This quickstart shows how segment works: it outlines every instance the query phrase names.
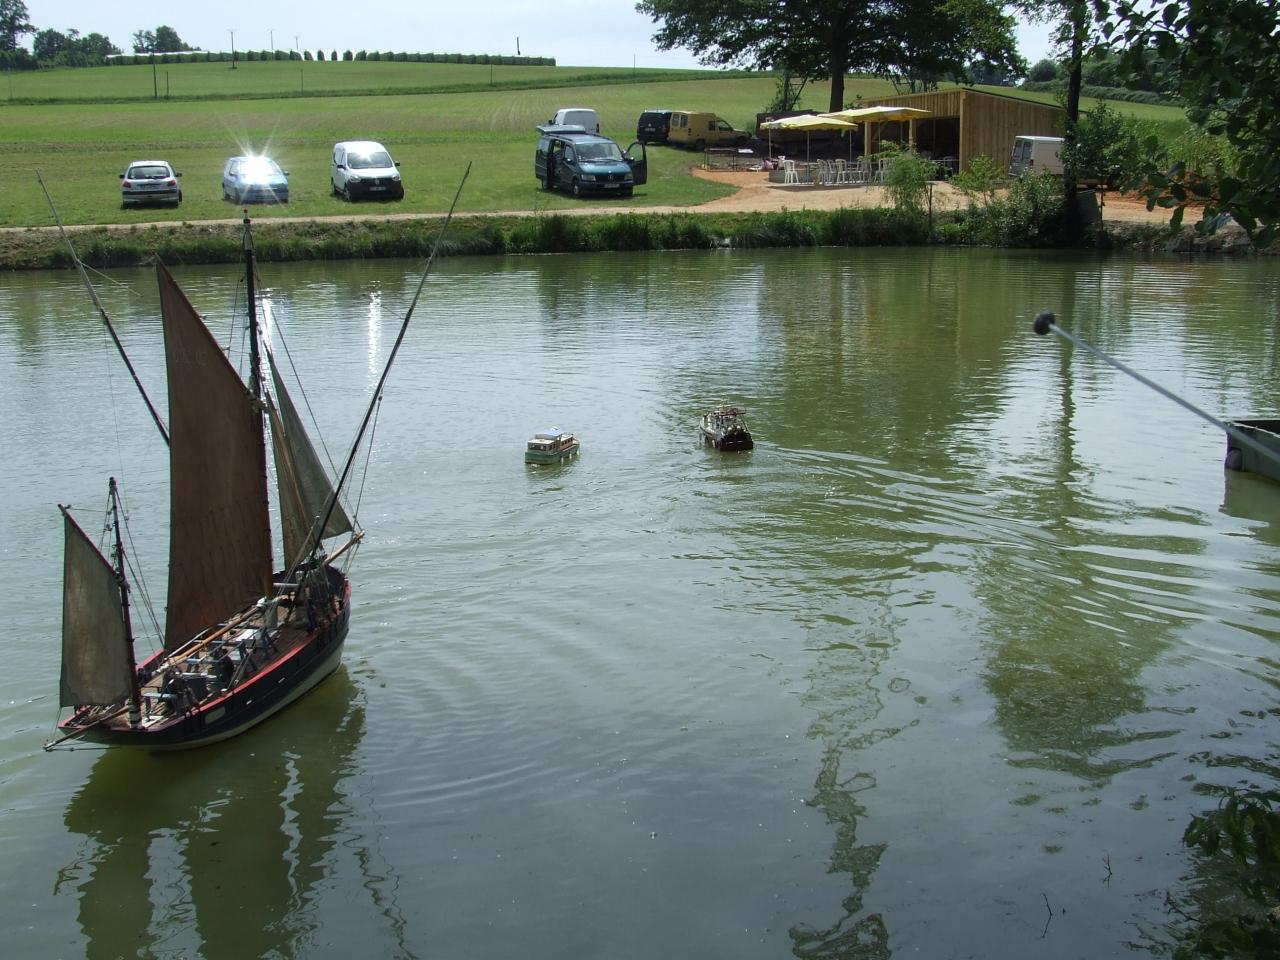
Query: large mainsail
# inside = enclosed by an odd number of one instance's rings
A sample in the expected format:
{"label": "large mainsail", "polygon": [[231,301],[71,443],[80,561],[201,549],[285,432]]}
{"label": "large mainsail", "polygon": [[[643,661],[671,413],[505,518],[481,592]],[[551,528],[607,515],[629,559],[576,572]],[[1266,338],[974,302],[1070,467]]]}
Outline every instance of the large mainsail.
{"label": "large mainsail", "polygon": [[[273,450],[279,491],[285,567],[292,567],[301,561],[317,541],[316,530],[329,508],[333,489],[283,382],[272,354],[268,351],[267,356],[271,371],[276,402],[268,406],[272,424]],[[324,531],[323,537],[333,537],[352,530],[352,524],[340,502],[335,502]]]}
{"label": "large mainsail", "polygon": [[64,541],[63,647],[60,699],[61,706],[106,705],[117,703],[130,696],[131,686],[127,627],[125,623],[119,582],[115,571],[64,508]]}
{"label": "large mainsail", "polygon": [[163,266],[158,267],[169,389],[171,504],[169,583],[165,647],[171,650],[201,631],[227,619],[247,603],[271,591],[271,545],[261,410],[183,293]]}

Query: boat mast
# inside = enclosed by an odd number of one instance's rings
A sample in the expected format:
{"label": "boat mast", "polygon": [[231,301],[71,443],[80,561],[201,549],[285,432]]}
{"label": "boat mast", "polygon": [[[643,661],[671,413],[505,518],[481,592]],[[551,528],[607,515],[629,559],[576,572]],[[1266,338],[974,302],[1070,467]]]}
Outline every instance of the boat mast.
{"label": "boat mast", "polygon": [[254,255],[249,218],[246,209],[243,221],[244,230],[243,239],[244,261],[246,273],[246,292],[248,303],[250,363],[249,388],[256,401],[262,400],[262,387],[260,375],[260,363],[256,306]]}
{"label": "boat mast", "polygon": [[129,590],[125,572],[125,560],[119,515],[118,487],[115,478],[111,476],[109,484],[111,519],[115,540],[112,555],[112,564],[115,570],[120,597],[126,637],[126,651],[130,682],[129,721],[131,726],[138,726],[141,722],[141,696],[135,657],[134,644],[129,607]]}
{"label": "boat mast", "polygon": [[[263,389],[259,343],[259,328],[256,310],[255,259],[251,231],[251,222],[246,209],[243,220],[243,246],[246,277],[246,293],[248,304],[250,366],[249,377],[249,389],[254,401],[254,414],[257,418],[257,436],[265,443],[265,418],[263,412]],[[262,464],[262,481],[261,488],[263,499],[267,504],[267,520],[266,543],[271,544],[269,511],[268,476],[264,457]],[[268,556],[266,581],[262,588],[264,596],[270,596],[273,590],[271,573],[272,565]]]}

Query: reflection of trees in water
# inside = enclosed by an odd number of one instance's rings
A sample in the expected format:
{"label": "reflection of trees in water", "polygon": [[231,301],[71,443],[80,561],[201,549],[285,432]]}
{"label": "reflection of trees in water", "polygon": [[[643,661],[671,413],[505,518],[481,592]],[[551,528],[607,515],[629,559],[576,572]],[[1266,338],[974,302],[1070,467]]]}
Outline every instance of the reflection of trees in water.
{"label": "reflection of trees in water", "polygon": [[[79,896],[79,916],[88,957],[169,956],[220,958],[308,955],[327,918],[319,913],[321,889],[334,872],[333,857],[351,813],[340,784],[354,772],[354,756],[364,731],[364,706],[344,669],[298,704],[256,729],[224,743],[185,753],[151,755],[126,751],[105,752],[65,812],[66,827],[91,841],[83,858],[63,869],[58,886],[68,885]],[[378,903],[378,883],[365,872],[366,884],[403,950],[402,919],[394,902]],[[376,854],[359,849],[363,869]]]}

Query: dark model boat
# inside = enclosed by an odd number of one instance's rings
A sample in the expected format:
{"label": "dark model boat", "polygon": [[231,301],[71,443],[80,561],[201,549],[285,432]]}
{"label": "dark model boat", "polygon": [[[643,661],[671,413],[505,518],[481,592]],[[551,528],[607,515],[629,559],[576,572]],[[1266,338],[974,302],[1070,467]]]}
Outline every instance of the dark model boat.
{"label": "dark model boat", "polygon": [[[1228,425],[1261,446],[1262,450],[1255,449],[1228,432],[1225,464],[1228,469],[1253,472],[1280,482],[1280,419],[1243,419],[1228,421]],[[1270,451],[1273,456],[1267,456],[1265,451]]]}
{"label": "dark model boat", "polygon": [[[63,736],[45,747],[74,740],[157,749],[191,748],[229,738],[272,715],[316,686],[339,666],[350,617],[351,585],[337,561],[349,564],[361,536],[336,497],[347,471],[335,486],[326,475],[268,350],[270,389],[264,383],[253,289],[253,253],[245,218],[245,256],[248,281],[250,364],[246,385],[164,266],[158,266],[169,394],[170,430],[155,420],[169,441],[171,493],[167,614],[161,651],[135,665],[118,494],[112,478],[108,516],[113,535],[109,562],[63,506],[65,537],[61,705],[74,710],[59,726]],[[270,422],[283,544],[283,569],[273,569],[264,421]],[[329,553],[323,541],[346,536],[345,542]]]}
{"label": "dark model boat", "polygon": [[721,406],[705,413],[701,418],[700,429],[704,442],[720,450],[748,450],[753,448],[753,440],[745,421],[745,411],[735,406]]}

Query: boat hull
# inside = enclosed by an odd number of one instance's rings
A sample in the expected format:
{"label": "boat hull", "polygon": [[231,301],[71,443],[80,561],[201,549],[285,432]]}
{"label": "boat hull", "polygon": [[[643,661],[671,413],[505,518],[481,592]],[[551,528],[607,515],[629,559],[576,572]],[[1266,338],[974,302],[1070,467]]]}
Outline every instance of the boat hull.
{"label": "boat hull", "polygon": [[548,452],[525,451],[525,462],[533,464],[551,464],[558,463],[576,456],[579,452],[580,446],[576,445],[563,450]]}
{"label": "boat hull", "polygon": [[[1280,482],[1280,468],[1272,459],[1241,443],[1228,433],[1225,465],[1230,469],[1252,472]],[[1230,425],[1268,449],[1280,455],[1280,419],[1229,420]]]}
{"label": "boat hull", "polygon": [[211,697],[193,709],[159,723],[130,727],[122,716],[109,723],[84,723],[79,712],[58,727],[62,732],[79,740],[114,747],[127,747],[161,751],[197,748],[231,738],[260,723],[300,698],[333,673],[340,664],[350,618],[350,584],[346,583],[340,612],[309,634],[303,642],[270,662],[250,678],[224,694]]}
{"label": "boat hull", "polygon": [[753,440],[749,432],[744,431],[738,432],[722,433],[710,428],[703,427],[701,431],[705,443],[717,449],[724,451],[751,450],[754,445]]}

